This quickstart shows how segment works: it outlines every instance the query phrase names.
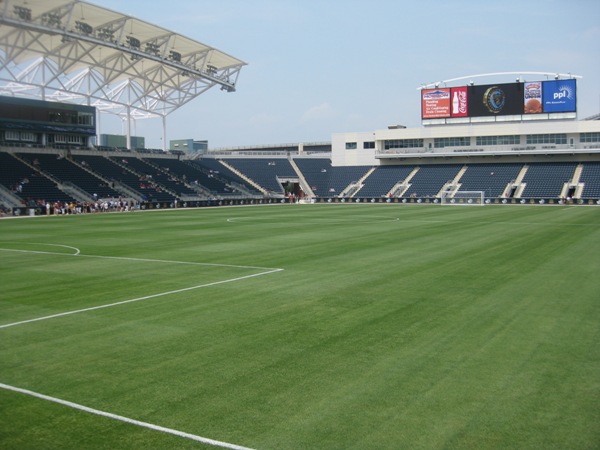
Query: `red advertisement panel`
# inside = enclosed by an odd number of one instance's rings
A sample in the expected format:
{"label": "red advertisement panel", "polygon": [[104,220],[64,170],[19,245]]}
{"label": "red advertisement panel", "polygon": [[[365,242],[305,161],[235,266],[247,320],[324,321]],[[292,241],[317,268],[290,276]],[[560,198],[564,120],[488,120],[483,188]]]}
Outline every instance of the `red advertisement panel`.
{"label": "red advertisement panel", "polygon": [[468,117],[468,101],[467,86],[457,87],[451,89],[451,106],[451,117]]}
{"label": "red advertisement panel", "polygon": [[437,88],[435,89],[430,89],[422,90],[422,119],[445,118],[450,117],[451,113],[451,101],[450,88]]}

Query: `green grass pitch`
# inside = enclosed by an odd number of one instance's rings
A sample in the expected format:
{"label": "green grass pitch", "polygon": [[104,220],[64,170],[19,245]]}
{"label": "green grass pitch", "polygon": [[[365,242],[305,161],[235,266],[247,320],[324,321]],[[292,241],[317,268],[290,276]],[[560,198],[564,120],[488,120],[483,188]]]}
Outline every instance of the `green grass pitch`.
{"label": "green grass pitch", "polygon": [[[600,208],[595,207],[356,205],[281,205],[1,220],[0,228],[0,449],[207,449],[217,445],[270,449],[585,449],[600,448]],[[192,437],[218,441],[211,444]]]}

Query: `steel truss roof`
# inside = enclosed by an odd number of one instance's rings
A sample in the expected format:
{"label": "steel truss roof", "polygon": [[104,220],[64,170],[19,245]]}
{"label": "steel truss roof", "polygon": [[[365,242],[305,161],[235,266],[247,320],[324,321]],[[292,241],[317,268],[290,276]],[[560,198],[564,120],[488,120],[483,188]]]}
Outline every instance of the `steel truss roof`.
{"label": "steel truss roof", "polygon": [[214,48],[173,32],[129,16],[82,1],[74,0],[0,0],[0,95],[24,96],[96,106],[101,111],[112,113],[127,119],[134,118],[164,117],[215,85],[228,92],[234,91],[241,69],[246,63]]}

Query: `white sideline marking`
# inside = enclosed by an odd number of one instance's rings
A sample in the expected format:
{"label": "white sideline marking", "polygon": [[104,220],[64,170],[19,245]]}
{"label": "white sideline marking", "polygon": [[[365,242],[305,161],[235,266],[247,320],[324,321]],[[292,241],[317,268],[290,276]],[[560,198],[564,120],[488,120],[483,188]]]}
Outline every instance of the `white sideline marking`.
{"label": "white sideline marking", "polygon": [[[211,263],[192,262],[169,260],[152,259],[129,257],[101,256],[103,255],[88,255],[80,253],[78,248],[60,245],[55,245],[57,246],[71,248],[77,250],[77,253],[73,254],[57,252],[39,251],[18,249],[0,248],[0,251],[4,251],[26,253],[43,254],[65,256],[74,256],[90,258],[126,260],[132,261],[153,262],[173,264],[192,265],[238,268],[247,269],[270,270],[284,270],[280,269],[256,266],[249,266],[225,264]],[[47,246],[52,244],[43,244]]]}
{"label": "white sideline marking", "polygon": [[2,325],[0,325],[0,329],[6,328],[18,325],[49,319],[85,312],[111,307],[134,302],[168,295],[192,290],[207,287],[218,285],[264,275],[277,272],[284,270],[282,269],[273,269],[268,271],[225,280],[218,281],[179,289],[127,300],[76,310],[59,313],[51,315]]}
{"label": "white sideline marking", "polygon": [[66,406],[89,413],[101,416],[157,431],[200,442],[210,445],[225,448],[237,450],[253,450],[249,448],[196,435],[148,423],[84,406],[79,404],[42,394],[32,391],[0,383],[0,388],[27,395]]}
{"label": "white sideline marking", "polygon": [[80,253],[78,248],[61,245],[46,244],[75,249],[78,253],[72,254],[63,253],[0,248],[0,251],[7,251],[27,253],[59,255],[62,256],[72,256],[92,258],[125,260],[136,261],[165,263],[222,267],[263,270],[264,272],[208,283],[140,297],[107,304],[54,314],[7,324],[0,325],[0,329],[69,315],[101,309],[120,305],[159,297],[212,286],[270,274],[285,270],[280,268],[269,268],[253,266],[229,265],[225,264],[205,263],[178,261],[161,260],[125,257],[118,257],[94,255],[85,255]]}

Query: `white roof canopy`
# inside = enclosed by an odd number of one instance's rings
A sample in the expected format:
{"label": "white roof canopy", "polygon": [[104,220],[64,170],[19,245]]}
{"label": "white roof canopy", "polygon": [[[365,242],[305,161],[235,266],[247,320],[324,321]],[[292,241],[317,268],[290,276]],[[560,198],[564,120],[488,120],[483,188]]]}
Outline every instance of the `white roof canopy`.
{"label": "white roof canopy", "polygon": [[23,96],[92,105],[103,111],[114,113],[126,118],[165,117],[170,113],[212,87],[217,86],[228,92],[234,91],[240,70],[246,63],[214,48],[174,32],[124,14],[78,0],[0,0],[0,95]]}

